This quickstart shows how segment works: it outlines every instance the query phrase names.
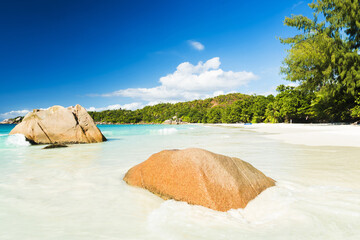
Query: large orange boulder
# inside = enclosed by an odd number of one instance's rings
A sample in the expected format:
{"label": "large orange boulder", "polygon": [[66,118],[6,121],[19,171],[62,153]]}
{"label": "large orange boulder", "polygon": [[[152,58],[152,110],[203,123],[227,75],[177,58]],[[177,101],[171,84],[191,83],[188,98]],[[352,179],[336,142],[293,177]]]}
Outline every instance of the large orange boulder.
{"label": "large orange boulder", "polygon": [[91,117],[83,107],[77,104],[75,107],[71,107],[65,108],[61,106],[54,106],[44,110],[35,109],[26,115],[20,124],[18,124],[9,134],[23,134],[27,140],[34,144],[74,143],[93,143],[106,141],[106,139],[96,125]]}
{"label": "large orange boulder", "polygon": [[237,158],[213,153],[202,149],[192,148],[183,150],[165,150],[155,154],[145,161],[135,166],[128,171],[124,177],[124,181],[131,185],[144,188],[164,199],[171,199],[188,202],[189,204],[200,205],[219,211],[227,211],[231,209],[244,208],[247,204],[264,190],[275,185],[275,181],[268,177],[248,163]]}

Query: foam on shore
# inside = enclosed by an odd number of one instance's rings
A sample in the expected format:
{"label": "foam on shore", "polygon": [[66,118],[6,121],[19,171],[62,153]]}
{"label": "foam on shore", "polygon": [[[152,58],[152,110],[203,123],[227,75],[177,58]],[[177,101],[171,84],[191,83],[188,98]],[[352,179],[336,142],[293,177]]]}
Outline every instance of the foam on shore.
{"label": "foam on shore", "polygon": [[7,146],[8,145],[25,146],[29,146],[30,144],[26,139],[24,135],[22,134],[15,134],[13,135],[9,135],[6,141]]}

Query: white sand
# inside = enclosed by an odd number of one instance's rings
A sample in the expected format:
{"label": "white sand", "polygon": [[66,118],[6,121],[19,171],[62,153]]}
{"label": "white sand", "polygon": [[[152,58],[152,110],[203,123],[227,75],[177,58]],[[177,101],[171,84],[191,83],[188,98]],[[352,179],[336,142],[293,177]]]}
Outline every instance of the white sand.
{"label": "white sand", "polygon": [[321,124],[266,124],[263,123],[259,124],[246,125],[242,124],[220,124],[221,126],[230,127],[236,127],[265,134],[264,137],[292,144],[299,144],[311,146],[335,146],[356,147],[360,147],[360,126],[352,125],[343,125]]}

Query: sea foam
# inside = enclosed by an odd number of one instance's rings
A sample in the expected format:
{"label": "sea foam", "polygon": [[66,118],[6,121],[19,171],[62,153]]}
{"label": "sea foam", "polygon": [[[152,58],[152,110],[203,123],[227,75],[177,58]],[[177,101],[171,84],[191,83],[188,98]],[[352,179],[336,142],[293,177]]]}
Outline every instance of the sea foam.
{"label": "sea foam", "polygon": [[157,130],[157,133],[161,135],[168,135],[176,133],[178,130],[175,128],[165,128]]}
{"label": "sea foam", "polygon": [[6,141],[7,146],[8,145],[25,146],[29,146],[30,144],[26,139],[24,135],[22,134],[16,134],[12,135],[9,135],[9,136]]}

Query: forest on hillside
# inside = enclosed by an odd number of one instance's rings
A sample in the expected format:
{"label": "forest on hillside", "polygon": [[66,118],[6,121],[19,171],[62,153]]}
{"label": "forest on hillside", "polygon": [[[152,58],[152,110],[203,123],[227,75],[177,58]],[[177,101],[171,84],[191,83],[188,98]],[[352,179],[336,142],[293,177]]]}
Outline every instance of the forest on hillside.
{"label": "forest on hillside", "polygon": [[342,106],[335,108],[328,106],[326,107],[332,111],[322,111],[325,110],[314,103],[315,98],[315,94],[308,92],[306,93],[295,87],[281,85],[277,88],[278,94],[275,96],[271,95],[267,96],[257,95],[247,95],[239,93],[232,93],[202,100],[196,100],[187,102],[171,103],[163,103],[152,106],[148,106],[134,111],[122,109],[97,112],[88,112],[96,122],[111,123],[162,123],[166,120],[174,117],[181,118],[183,122],[196,123],[258,123],[262,122],[271,123],[292,122],[297,123],[324,122],[353,122],[360,118],[352,115],[352,109],[341,110]]}
{"label": "forest on hillside", "polygon": [[198,100],[173,104],[165,103],[149,106],[133,111],[120,109],[100,112],[89,112],[96,122],[123,123],[160,123],[175,116],[186,122],[195,123],[229,123],[242,122],[247,123],[268,122],[272,123],[285,122],[352,122],[360,120],[360,2],[356,0],[318,0],[308,5],[313,11],[313,18],[300,15],[295,15],[285,18],[284,24],[298,30],[298,34],[288,38],[280,38],[281,43],[289,46],[286,57],[283,62],[281,72],[286,80],[296,83],[297,87],[286,86],[282,85],[278,86],[276,96],[245,95],[239,93],[224,95],[203,100]]}

